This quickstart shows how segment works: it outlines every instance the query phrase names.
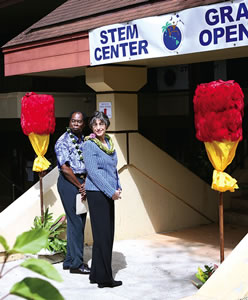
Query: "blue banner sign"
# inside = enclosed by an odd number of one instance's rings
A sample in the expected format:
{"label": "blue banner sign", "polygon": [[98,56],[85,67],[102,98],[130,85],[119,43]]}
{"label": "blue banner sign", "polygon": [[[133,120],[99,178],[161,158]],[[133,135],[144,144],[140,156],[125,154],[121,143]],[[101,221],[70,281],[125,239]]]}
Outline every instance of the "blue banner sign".
{"label": "blue banner sign", "polygon": [[224,2],[212,5],[196,7],[171,14],[145,18],[131,21],[127,23],[110,25],[95,29],[89,32],[90,52],[90,57],[91,65],[98,65],[110,63],[169,56],[174,55],[178,55],[244,46],[248,46],[248,0],[235,0],[231,2]]}

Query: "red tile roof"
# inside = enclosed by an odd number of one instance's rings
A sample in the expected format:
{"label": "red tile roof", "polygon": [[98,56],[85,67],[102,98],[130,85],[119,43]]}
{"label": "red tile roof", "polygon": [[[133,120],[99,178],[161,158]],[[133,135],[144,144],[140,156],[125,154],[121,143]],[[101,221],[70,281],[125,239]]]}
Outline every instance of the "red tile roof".
{"label": "red tile roof", "polygon": [[136,19],[170,13],[193,7],[221,2],[225,0],[186,0],[118,0],[69,0],[66,2],[39,21],[23,32],[3,46],[3,48],[43,41],[85,32],[92,29],[107,25],[125,22]]}

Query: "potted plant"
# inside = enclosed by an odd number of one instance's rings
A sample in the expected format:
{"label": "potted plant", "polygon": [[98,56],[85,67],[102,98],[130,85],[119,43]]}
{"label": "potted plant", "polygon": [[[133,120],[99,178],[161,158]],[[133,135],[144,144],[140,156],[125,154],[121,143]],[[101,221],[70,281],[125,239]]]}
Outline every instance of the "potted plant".
{"label": "potted plant", "polygon": [[202,287],[202,286],[216,270],[219,267],[215,264],[212,266],[204,265],[205,270],[203,270],[199,267],[198,266],[198,271],[195,275],[195,277],[201,282],[199,283],[198,283],[192,280],[193,285],[197,287],[198,289]]}
{"label": "potted plant", "polygon": [[63,260],[66,253],[66,249],[67,241],[63,238],[63,234],[65,234],[66,228],[66,218],[65,214],[61,214],[56,220],[53,220],[53,214],[49,212],[49,208],[47,208],[44,214],[43,221],[41,216],[37,216],[35,217],[32,229],[43,228],[49,232],[47,247],[38,252],[38,256],[48,260],[53,263],[59,262]]}

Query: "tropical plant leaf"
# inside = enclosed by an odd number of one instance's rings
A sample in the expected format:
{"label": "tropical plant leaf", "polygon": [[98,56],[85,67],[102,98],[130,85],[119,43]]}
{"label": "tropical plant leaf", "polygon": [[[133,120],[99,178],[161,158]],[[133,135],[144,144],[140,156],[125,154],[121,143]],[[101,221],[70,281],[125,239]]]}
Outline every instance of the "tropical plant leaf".
{"label": "tropical plant leaf", "polygon": [[63,281],[60,275],[53,265],[47,261],[40,259],[30,258],[19,265],[21,266],[28,269],[40,274],[50,279],[51,279],[55,280],[59,282]]}
{"label": "tropical plant leaf", "polygon": [[64,232],[66,228],[66,224],[65,223],[66,219],[65,215],[59,218],[53,223],[49,229],[51,233]]}
{"label": "tropical plant leaf", "polygon": [[56,231],[55,231],[51,233],[50,232],[50,237],[58,236],[65,231],[64,227],[63,229],[56,229]]}
{"label": "tropical plant leaf", "polygon": [[5,251],[8,251],[9,249],[9,247],[6,240],[3,236],[0,235],[0,244],[4,247]]}
{"label": "tropical plant leaf", "polygon": [[214,271],[214,267],[206,265],[204,265],[204,266],[206,270],[204,273],[209,277],[210,277],[215,270]]}
{"label": "tropical plant leaf", "polygon": [[52,213],[49,213],[49,208],[47,208],[44,215],[44,225],[46,226],[50,226],[51,223],[52,225],[52,220],[53,218]]}
{"label": "tropical plant leaf", "polygon": [[61,224],[65,222],[66,218],[65,214],[62,214],[58,217],[57,218],[53,223],[53,225],[56,225],[57,223],[61,223]]}
{"label": "tropical plant leaf", "polygon": [[200,276],[199,273],[196,273],[195,276],[198,280],[202,281]]}
{"label": "tropical plant leaf", "polygon": [[34,300],[32,299],[39,300],[64,300],[63,296],[60,293],[56,288],[47,281],[37,278],[33,278],[27,277],[13,286],[10,291],[10,294],[18,296],[27,299]]}
{"label": "tropical plant leaf", "polygon": [[52,213],[49,213],[49,209],[48,207],[44,213],[43,219],[43,221],[41,216],[36,216],[33,223],[34,227],[32,227],[32,229],[37,228],[44,228],[48,230],[49,230],[51,225],[53,224],[52,220],[53,216],[52,218]]}
{"label": "tropical plant leaf", "polygon": [[199,266],[198,269],[198,274],[197,272],[195,276],[198,278],[196,279],[198,279],[203,283],[205,283],[207,279],[207,275],[206,274],[205,275],[203,271]]}
{"label": "tropical plant leaf", "polygon": [[18,236],[14,245],[13,249],[10,250],[9,253],[28,253],[35,254],[43,248],[46,248],[48,240],[49,232],[46,230],[41,228],[39,229],[33,229],[29,231],[25,232]]}

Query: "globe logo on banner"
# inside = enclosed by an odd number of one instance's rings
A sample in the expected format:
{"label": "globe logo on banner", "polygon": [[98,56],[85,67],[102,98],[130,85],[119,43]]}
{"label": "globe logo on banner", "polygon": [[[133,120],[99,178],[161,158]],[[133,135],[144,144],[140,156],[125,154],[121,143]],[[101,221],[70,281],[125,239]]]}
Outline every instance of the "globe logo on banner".
{"label": "globe logo on banner", "polygon": [[[182,34],[180,28],[177,26],[178,22],[182,22],[183,21],[179,20],[171,22],[173,18],[171,16],[171,19],[167,22],[166,22],[165,26],[162,27],[163,38],[163,42],[165,46],[167,49],[172,51],[177,49],[180,45],[182,40]],[[175,17],[179,18],[179,14]]]}

